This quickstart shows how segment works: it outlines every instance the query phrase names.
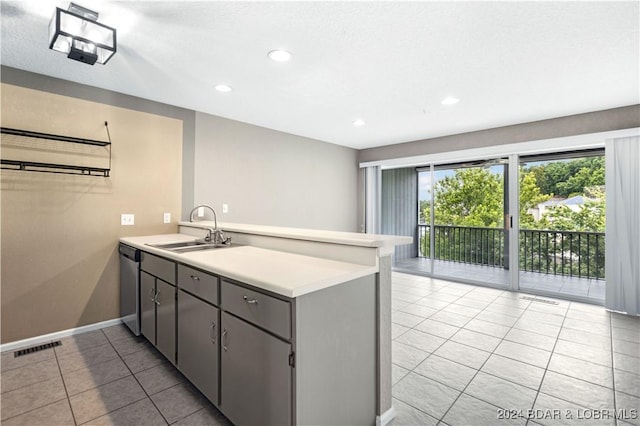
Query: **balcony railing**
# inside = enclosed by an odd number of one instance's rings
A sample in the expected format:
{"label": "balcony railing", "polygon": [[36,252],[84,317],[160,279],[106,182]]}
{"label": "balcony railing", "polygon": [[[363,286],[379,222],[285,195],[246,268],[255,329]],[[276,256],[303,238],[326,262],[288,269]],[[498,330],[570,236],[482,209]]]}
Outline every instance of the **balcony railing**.
{"label": "balcony railing", "polygon": [[[605,244],[604,233],[596,232],[563,231],[551,230],[520,230],[520,270],[539,273],[597,279],[604,279]],[[492,228],[434,225],[434,239],[435,259],[505,268],[505,230],[501,228]],[[420,224],[418,228],[418,256],[430,258],[430,226]]]}

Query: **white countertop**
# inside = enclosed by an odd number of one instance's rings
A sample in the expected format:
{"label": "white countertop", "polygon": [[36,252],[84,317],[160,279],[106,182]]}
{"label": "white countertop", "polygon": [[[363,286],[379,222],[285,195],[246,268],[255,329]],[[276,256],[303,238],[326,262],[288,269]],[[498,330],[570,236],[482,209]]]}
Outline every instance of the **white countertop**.
{"label": "white countertop", "polygon": [[[120,238],[121,242],[154,254],[161,256],[266,290],[288,297],[293,298],[378,272],[378,267],[344,262],[248,246],[243,246],[178,253],[152,247],[147,244],[153,244],[192,241],[195,237],[183,234],[166,234],[149,236]],[[227,225],[218,224],[223,230],[236,231]],[[206,226],[208,221],[197,222]]]}
{"label": "white countertop", "polygon": [[[392,247],[398,245],[409,244],[413,241],[412,237],[406,236],[399,236],[344,232],[307,229],[245,224],[218,222],[218,227],[224,231],[261,235],[284,238],[323,242],[338,244],[368,247]],[[214,227],[214,221],[196,221],[194,222],[179,222],[179,225],[184,225],[210,227]]]}

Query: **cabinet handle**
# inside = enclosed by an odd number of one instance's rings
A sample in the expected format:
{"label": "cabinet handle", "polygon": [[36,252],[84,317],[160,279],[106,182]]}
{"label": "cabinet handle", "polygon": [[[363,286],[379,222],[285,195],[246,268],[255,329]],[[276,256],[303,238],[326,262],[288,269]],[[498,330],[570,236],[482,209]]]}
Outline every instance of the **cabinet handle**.
{"label": "cabinet handle", "polygon": [[153,287],[149,292],[149,300],[155,303],[156,302],[155,297],[156,296]]}
{"label": "cabinet handle", "polygon": [[209,336],[212,343],[215,344],[216,342],[215,338],[215,334],[212,334],[212,331],[215,331],[216,325],[215,323],[212,323],[209,329]]}
{"label": "cabinet handle", "polygon": [[190,274],[190,278],[195,281],[199,281],[200,279],[200,277],[199,276],[191,275]]}
{"label": "cabinet handle", "polygon": [[224,351],[227,351],[228,349],[227,345],[226,347],[227,333],[228,333],[226,329],[223,330],[222,338],[222,342]]}
{"label": "cabinet handle", "polygon": [[244,294],[243,299],[244,301],[249,304],[258,304],[258,300],[256,299],[250,299],[245,295]]}
{"label": "cabinet handle", "polygon": [[159,297],[160,295],[160,291],[157,291],[154,298],[155,300],[153,301],[157,304],[155,305],[160,305]]}

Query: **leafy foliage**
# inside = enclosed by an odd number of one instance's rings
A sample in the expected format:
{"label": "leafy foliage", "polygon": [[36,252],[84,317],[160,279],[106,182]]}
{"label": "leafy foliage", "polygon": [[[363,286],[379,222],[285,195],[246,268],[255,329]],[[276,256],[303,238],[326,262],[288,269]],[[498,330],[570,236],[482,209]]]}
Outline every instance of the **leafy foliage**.
{"label": "leafy foliage", "polygon": [[503,223],[503,179],[501,175],[497,175],[484,168],[468,168],[466,169],[457,169],[454,174],[438,181],[435,191],[435,223],[445,225],[475,226],[482,227],[501,227]]}

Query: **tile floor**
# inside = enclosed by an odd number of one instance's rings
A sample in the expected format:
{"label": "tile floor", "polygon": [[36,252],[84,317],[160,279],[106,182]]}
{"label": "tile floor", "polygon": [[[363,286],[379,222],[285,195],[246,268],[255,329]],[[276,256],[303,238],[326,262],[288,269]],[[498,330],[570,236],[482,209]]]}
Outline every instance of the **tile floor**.
{"label": "tile floor", "polygon": [[557,304],[545,303],[550,298],[522,299],[530,296],[489,288],[456,283],[394,272],[392,301],[393,365],[393,398],[398,415],[391,425],[545,425],[549,424],[610,425],[640,425],[640,318],[610,313],[600,306],[557,300]]}
{"label": "tile floor", "polygon": [[49,426],[76,425],[199,425],[231,425],[158,351],[142,338],[135,337],[124,326],[118,325],[61,339],[63,345],[15,358],[13,352],[2,353],[1,386],[1,425],[6,426],[23,425],[28,426],[45,425]]}
{"label": "tile floor", "polygon": [[[553,304],[521,299],[521,294],[398,273],[393,274],[393,395],[397,416],[391,425],[542,425],[553,424],[616,425],[614,409],[619,410],[618,426],[640,425],[638,410],[640,404],[640,319],[606,312],[602,307],[563,301]],[[149,344],[143,338],[135,338],[124,326],[115,326],[62,339],[62,346],[15,358],[13,352],[1,354],[1,425],[229,425],[228,421]],[[533,419],[516,417],[520,413]]]}

